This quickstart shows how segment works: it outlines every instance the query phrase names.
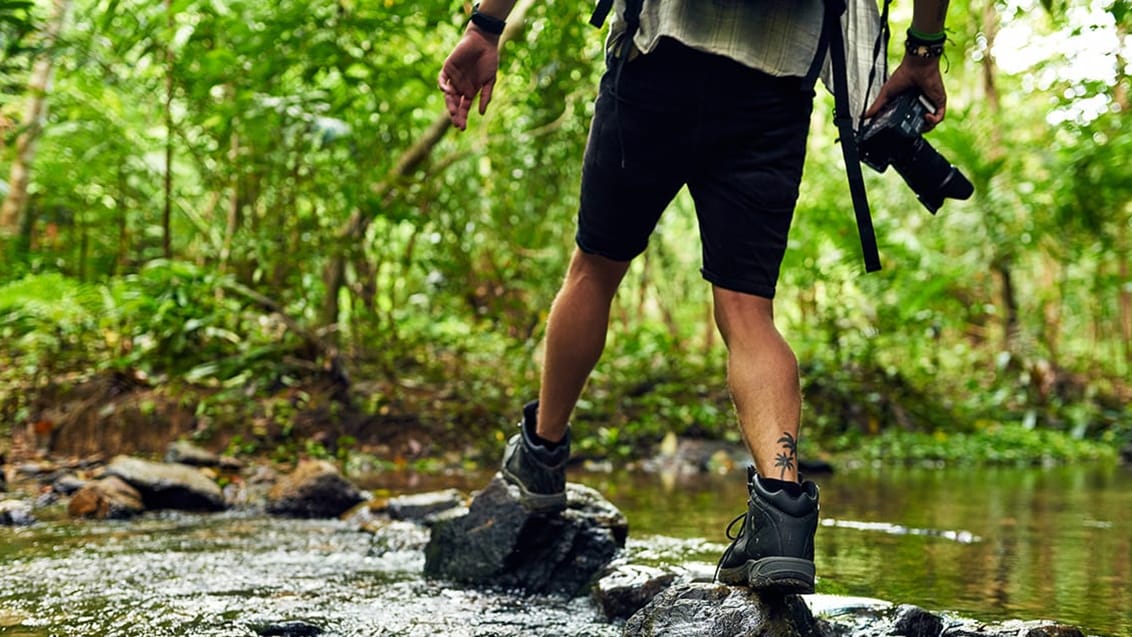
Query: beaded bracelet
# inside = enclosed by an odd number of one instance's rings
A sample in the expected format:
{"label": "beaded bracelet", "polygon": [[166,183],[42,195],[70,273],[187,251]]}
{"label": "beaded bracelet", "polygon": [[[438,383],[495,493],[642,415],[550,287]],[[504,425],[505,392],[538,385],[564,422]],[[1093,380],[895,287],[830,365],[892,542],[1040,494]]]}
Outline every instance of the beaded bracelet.
{"label": "beaded bracelet", "polygon": [[905,45],[907,55],[924,58],[938,58],[942,56],[944,52],[944,46],[946,39],[946,33],[942,32],[935,34],[925,34],[909,27],[907,34],[907,39]]}

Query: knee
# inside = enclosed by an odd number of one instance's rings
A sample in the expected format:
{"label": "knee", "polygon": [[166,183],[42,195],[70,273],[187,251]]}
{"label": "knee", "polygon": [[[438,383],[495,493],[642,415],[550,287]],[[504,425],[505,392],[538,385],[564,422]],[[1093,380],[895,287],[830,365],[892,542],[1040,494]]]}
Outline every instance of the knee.
{"label": "knee", "polygon": [[719,288],[715,288],[713,292],[715,320],[725,342],[730,344],[734,339],[744,336],[755,337],[771,332],[777,334],[774,324],[773,309],[773,301],[766,298]]}
{"label": "knee", "polygon": [[630,261],[615,261],[599,255],[585,253],[580,250],[576,250],[572,258],[567,275],[567,285],[586,285],[594,288],[610,298],[614,295],[630,265]]}

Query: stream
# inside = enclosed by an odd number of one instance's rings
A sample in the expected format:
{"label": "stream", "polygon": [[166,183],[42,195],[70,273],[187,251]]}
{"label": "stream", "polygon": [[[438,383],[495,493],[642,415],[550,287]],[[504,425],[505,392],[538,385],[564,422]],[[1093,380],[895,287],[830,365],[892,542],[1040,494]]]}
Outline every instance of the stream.
{"label": "stream", "polygon": [[[620,635],[620,627],[607,624],[587,598],[568,600],[464,589],[421,578],[426,530],[399,522],[374,535],[339,520],[288,520],[242,510],[210,515],[163,512],[124,522],[69,521],[62,510],[37,509],[40,522],[29,527],[0,528],[0,636],[107,636],[316,634],[333,635]],[[1050,619],[1078,626],[1091,635],[1132,636],[1132,468],[1090,466],[1046,469],[853,469],[820,478],[823,520],[817,543],[818,593],[883,599],[985,620]],[[635,562],[712,566],[725,546],[723,528],[746,505],[742,474],[673,477],[639,473],[572,473],[570,479],[598,489],[630,519],[629,557]],[[489,474],[429,476],[384,473],[354,479],[363,488],[404,494],[453,487],[470,491],[486,483]]]}

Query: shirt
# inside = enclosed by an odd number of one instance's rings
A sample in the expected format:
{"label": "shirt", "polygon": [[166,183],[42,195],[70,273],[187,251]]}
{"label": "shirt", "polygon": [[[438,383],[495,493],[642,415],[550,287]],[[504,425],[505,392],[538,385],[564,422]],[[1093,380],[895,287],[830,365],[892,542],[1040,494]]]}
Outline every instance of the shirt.
{"label": "shirt", "polygon": [[[644,53],[652,51],[663,37],[671,37],[693,48],[724,56],[771,75],[805,77],[816,55],[824,17],[824,0],[644,0],[640,28],[634,39],[635,48]],[[881,46],[881,22],[876,0],[849,0],[841,21],[846,44],[847,86],[851,110],[859,114],[873,103],[887,74],[885,47]],[[613,46],[624,31],[624,0],[615,0],[615,13],[606,46]],[[821,80],[832,94],[834,81],[828,53],[821,65]],[[854,128],[861,122],[855,119]]]}
{"label": "shirt", "polygon": [[[731,58],[745,65],[775,76],[805,76],[815,56],[822,26],[823,0],[644,0],[639,30],[634,39],[635,47],[645,54],[652,51],[662,37],[671,37],[690,47]],[[624,0],[617,0],[609,38],[611,45],[624,32],[625,24],[621,17],[624,11]]]}

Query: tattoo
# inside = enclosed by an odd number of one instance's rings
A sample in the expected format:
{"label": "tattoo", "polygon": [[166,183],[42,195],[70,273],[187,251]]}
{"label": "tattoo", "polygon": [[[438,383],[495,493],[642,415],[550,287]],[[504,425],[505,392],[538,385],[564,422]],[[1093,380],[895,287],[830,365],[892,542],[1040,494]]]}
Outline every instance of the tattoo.
{"label": "tattoo", "polygon": [[783,437],[779,438],[777,442],[782,444],[785,451],[777,454],[775,461],[775,466],[780,468],[780,479],[785,479],[786,472],[794,469],[797,456],[797,440],[789,432],[784,432]]}

